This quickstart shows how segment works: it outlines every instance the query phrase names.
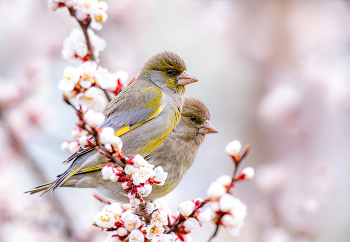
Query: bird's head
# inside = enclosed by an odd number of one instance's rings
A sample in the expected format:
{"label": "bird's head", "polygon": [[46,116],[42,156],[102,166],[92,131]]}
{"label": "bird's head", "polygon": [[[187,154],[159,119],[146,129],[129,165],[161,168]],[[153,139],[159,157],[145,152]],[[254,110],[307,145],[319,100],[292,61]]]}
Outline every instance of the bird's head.
{"label": "bird's head", "polygon": [[195,140],[200,145],[204,140],[206,134],[214,133],[218,133],[218,130],[211,124],[210,119],[210,114],[208,109],[201,100],[195,98],[189,97],[185,97],[183,103],[181,118],[179,122],[176,127],[176,132],[179,132],[180,136],[188,140]]}
{"label": "bird's head", "polygon": [[186,71],[186,66],[184,62],[177,54],[168,51],[164,51],[151,57],[145,64],[141,72],[141,76],[148,77],[148,80],[159,88],[163,90],[169,89],[174,92],[184,92],[184,86],[191,83],[199,81],[195,78]]}

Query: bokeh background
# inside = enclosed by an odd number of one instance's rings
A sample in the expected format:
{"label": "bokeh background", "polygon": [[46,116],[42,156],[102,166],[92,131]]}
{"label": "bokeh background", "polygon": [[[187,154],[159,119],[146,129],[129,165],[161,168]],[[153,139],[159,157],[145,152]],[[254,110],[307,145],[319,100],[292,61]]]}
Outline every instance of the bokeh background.
{"label": "bokeh background", "polygon": [[[206,197],[206,190],[213,181],[222,174],[231,174],[233,167],[224,150],[226,144],[234,138],[252,146],[252,152],[242,166],[253,166],[257,172],[253,181],[238,184],[235,195],[248,206],[248,216],[239,238],[233,238],[226,230],[221,230],[215,241],[276,242],[345,242],[350,241],[350,148],[350,7],[348,1],[338,0],[190,0],[109,0],[108,19],[102,30],[95,33],[107,41],[107,49],[100,54],[101,64],[112,72],[125,69],[131,78],[137,74],[146,60],[152,55],[163,50],[175,51],[185,60],[190,73],[201,81],[186,88],[186,95],[202,99],[211,112],[211,121],[221,133],[208,136],[199,151],[196,161],[180,185],[166,199],[174,210],[182,200]],[[65,8],[51,12],[43,0],[0,0],[0,217],[0,242],[39,241],[103,241],[106,235],[92,225],[94,215],[103,205],[92,197],[93,190],[62,188],[57,190],[56,196],[31,196],[22,193],[41,183],[43,179],[52,180],[67,168],[61,163],[69,155],[59,149],[61,142],[68,139],[76,121],[75,113],[61,99],[61,92],[57,88],[65,67],[72,64],[62,59],[61,52],[63,40],[77,24]],[[214,225],[209,224],[195,230],[194,241],[207,241],[214,229]],[[65,211],[71,223],[72,237],[64,227],[61,213],[56,211]],[[39,170],[45,175],[41,178]]]}

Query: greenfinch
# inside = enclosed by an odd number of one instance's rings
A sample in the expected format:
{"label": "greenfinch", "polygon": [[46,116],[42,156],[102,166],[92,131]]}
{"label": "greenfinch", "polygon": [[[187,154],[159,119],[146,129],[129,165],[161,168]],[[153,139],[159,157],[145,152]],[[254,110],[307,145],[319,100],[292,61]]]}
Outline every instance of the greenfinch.
{"label": "greenfinch", "polygon": [[[164,196],[173,190],[180,182],[194,161],[199,147],[203,143],[206,134],[217,133],[217,129],[210,123],[210,112],[201,100],[195,98],[188,97],[184,98],[182,113],[180,121],[167,138],[152,152],[144,157],[148,162],[156,166],[161,166],[169,174],[163,186],[153,185],[152,193],[148,197],[144,197],[145,200],[152,200]],[[125,192],[121,188],[121,184],[113,182],[109,180],[104,180],[101,171],[81,171],[70,177],[66,183],[61,186],[66,187],[91,188],[96,188],[102,195],[120,202],[128,202],[128,198]],[[42,191],[44,187],[39,187],[31,191],[31,193]],[[108,163],[105,159],[104,163]]]}
{"label": "greenfinch", "polygon": [[[180,119],[185,88],[184,86],[198,80],[187,72],[185,62],[176,54],[168,51],[164,51],[151,57],[145,64],[141,72],[133,83],[132,83],[116,96],[106,107],[103,112],[106,118],[100,128],[110,127],[115,130],[115,135],[120,137],[123,143],[123,152],[128,158],[137,154],[143,156],[147,156],[164,141],[176,125]],[[79,171],[99,169],[97,166],[105,161],[105,156],[101,154],[93,148],[86,148],[82,147],[65,161],[72,162],[69,168],[52,183],[53,184],[40,186],[40,190],[51,191],[67,182],[69,178]],[[35,193],[39,189],[35,189],[29,193]]]}

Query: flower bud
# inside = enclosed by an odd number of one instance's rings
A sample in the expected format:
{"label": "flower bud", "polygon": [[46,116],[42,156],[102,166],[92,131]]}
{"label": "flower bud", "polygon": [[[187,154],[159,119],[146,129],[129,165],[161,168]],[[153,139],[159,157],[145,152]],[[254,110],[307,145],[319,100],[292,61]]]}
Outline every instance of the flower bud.
{"label": "flower bud", "polygon": [[242,147],[241,143],[237,140],[234,140],[232,141],[226,145],[225,149],[226,153],[227,154],[231,156],[235,156],[241,151]]}
{"label": "flower bud", "polygon": [[182,202],[179,206],[179,213],[183,216],[188,216],[193,212],[195,205],[192,201],[186,201]]}

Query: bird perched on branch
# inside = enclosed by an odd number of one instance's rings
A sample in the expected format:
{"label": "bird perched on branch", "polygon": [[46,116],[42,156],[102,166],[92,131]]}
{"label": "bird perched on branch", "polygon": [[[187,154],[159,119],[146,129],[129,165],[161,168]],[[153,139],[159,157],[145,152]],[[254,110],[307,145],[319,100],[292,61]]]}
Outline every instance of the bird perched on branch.
{"label": "bird perched on branch", "polygon": [[[180,182],[194,161],[199,147],[203,143],[206,134],[217,133],[217,129],[211,124],[209,111],[202,101],[195,98],[188,97],[184,99],[182,112],[180,121],[168,137],[152,152],[144,157],[148,162],[156,166],[162,166],[165,171],[168,172],[168,176],[163,186],[153,185],[152,193],[143,199],[147,200],[152,200],[164,196],[173,190]],[[79,171],[67,180],[63,187],[96,188],[102,195],[120,202],[129,202],[125,192],[121,188],[121,184],[113,182],[110,180],[104,180],[101,171],[101,166],[92,171],[88,169]],[[43,190],[51,184],[47,184],[32,190],[31,193],[35,193]],[[104,163],[108,163],[105,159]]]}
{"label": "bird perched on branch", "polygon": [[[101,127],[110,127],[116,130],[114,134],[122,139],[124,146],[123,151],[125,155],[129,157],[139,154],[142,156],[147,156],[164,141],[176,125],[180,119],[185,88],[184,86],[197,81],[197,79],[188,73],[184,61],[176,54],[168,51],[164,51],[153,56],[146,62],[141,72],[133,83],[132,83],[116,96],[107,106],[103,112],[106,117],[105,121]],[[104,161],[105,157],[93,148],[86,148],[80,147],[79,150],[66,160],[67,163],[72,162],[69,168],[54,182],[48,186],[41,186],[41,190],[52,191],[66,183],[73,175],[81,170],[98,165]],[[31,193],[39,191],[34,189]]]}

